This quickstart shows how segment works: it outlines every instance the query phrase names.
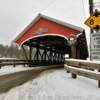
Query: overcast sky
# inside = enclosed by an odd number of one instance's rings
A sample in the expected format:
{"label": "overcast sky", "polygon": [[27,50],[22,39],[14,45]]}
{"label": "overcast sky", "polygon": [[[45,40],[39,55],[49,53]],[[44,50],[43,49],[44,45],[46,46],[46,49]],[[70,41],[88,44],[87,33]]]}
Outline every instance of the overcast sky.
{"label": "overcast sky", "polygon": [[[86,28],[87,32],[87,38],[89,38],[89,33],[88,28],[84,25],[84,21],[89,17],[88,4],[88,0],[0,0],[0,44],[10,44],[13,39],[24,29],[24,27],[30,23],[38,13],[41,13],[51,17],[53,17],[66,22],[69,23],[73,24],[80,27]],[[96,2],[100,0],[94,0]]]}

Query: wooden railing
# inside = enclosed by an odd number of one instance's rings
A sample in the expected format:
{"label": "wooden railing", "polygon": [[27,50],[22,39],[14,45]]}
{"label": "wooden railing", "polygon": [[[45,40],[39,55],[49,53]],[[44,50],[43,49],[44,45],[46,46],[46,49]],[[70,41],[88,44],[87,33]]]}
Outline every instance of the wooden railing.
{"label": "wooden railing", "polygon": [[0,59],[0,68],[4,66],[6,66],[11,65],[15,67],[17,65],[29,65],[30,61],[31,62],[33,61],[19,59],[9,59],[5,58],[7,59]]}
{"label": "wooden railing", "polygon": [[0,59],[0,68],[4,66],[6,66],[10,65],[15,67],[17,65],[22,65],[30,67],[39,66],[43,66],[52,65],[56,64],[54,65],[58,64],[62,64],[64,63],[59,63],[55,61],[56,62],[52,62],[48,61],[50,62],[44,60],[43,62],[43,60],[41,61],[25,60],[21,59],[9,59],[5,58],[7,59]]}
{"label": "wooden railing", "polygon": [[[20,62],[23,61],[23,62],[28,60],[24,60],[24,59],[14,59],[14,58],[2,58],[2,59],[0,59],[0,62],[18,62],[18,61]],[[29,61],[29,60],[28,61]]]}
{"label": "wooden railing", "polygon": [[100,87],[100,71],[99,73],[100,69],[100,62],[98,61],[99,62],[95,61],[97,62],[93,61],[80,60],[74,59],[66,59],[65,62],[65,68],[67,71],[68,72],[69,72],[76,75],[75,79],[76,77],[77,79],[77,75],[79,75],[93,79],[98,81],[98,87]]}

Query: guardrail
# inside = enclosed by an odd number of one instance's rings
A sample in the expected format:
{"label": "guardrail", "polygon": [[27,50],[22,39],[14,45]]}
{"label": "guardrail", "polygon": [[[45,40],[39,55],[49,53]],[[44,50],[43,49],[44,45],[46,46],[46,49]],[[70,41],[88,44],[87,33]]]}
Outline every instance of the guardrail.
{"label": "guardrail", "polygon": [[82,60],[72,59],[66,59],[65,61],[65,65],[64,65],[66,70],[68,70],[66,71],[72,73],[72,78],[77,78],[77,75],[79,75],[90,78],[91,79],[97,80],[98,82],[98,87],[100,87],[100,71],[99,73],[100,69],[100,62],[98,61],[99,62],[95,61],[97,62],[91,61]]}
{"label": "guardrail", "polygon": [[11,65],[15,67],[17,65],[25,65],[23,66],[28,65],[33,62],[32,60],[28,60],[16,59],[0,59],[0,69],[2,66],[6,66]]}
{"label": "guardrail", "polygon": [[[40,61],[34,60],[36,61],[32,60],[28,60],[18,59],[9,59],[5,58],[7,59],[0,59],[0,68],[4,66],[6,66],[10,65],[15,67],[17,65],[22,65],[26,66],[27,65],[29,67],[41,66],[45,66],[49,65],[58,64],[58,62],[54,61],[56,62],[53,62],[49,61],[49,62],[45,60]],[[64,64],[60,62],[59,64]]]}

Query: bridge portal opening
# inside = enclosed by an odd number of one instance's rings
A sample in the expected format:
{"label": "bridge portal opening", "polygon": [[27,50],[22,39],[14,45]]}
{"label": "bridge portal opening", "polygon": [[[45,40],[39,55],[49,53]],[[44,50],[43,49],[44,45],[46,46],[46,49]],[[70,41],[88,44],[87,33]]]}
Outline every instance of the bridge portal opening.
{"label": "bridge portal opening", "polygon": [[70,46],[66,39],[60,36],[54,35],[56,36],[52,35],[45,35],[47,36],[42,36],[31,39],[25,42],[23,45],[26,46],[30,47],[29,54],[30,52],[29,56],[30,55],[29,59],[32,60],[36,61],[34,62],[49,63],[64,63],[65,55],[65,54],[69,54],[71,53]]}

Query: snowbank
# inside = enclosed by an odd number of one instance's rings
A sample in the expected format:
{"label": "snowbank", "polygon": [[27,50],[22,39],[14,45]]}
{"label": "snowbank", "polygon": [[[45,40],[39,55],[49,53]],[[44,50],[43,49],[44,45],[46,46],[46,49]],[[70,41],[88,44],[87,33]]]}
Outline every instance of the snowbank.
{"label": "snowbank", "polygon": [[21,71],[25,69],[28,69],[28,67],[25,68],[24,66],[20,65],[15,67],[11,66],[7,66],[1,67],[0,71],[0,75],[9,73],[14,72]]}
{"label": "snowbank", "polygon": [[41,73],[39,77],[31,81],[30,81],[19,87],[17,87],[11,90],[7,93],[3,94],[0,95],[0,100],[100,100],[100,90],[97,86],[96,88],[96,81],[86,78],[77,76],[79,77],[76,80],[71,78],[70,75],[71,74],[66,73],[65,70],[61,69],[57,70],[49,70]]}

